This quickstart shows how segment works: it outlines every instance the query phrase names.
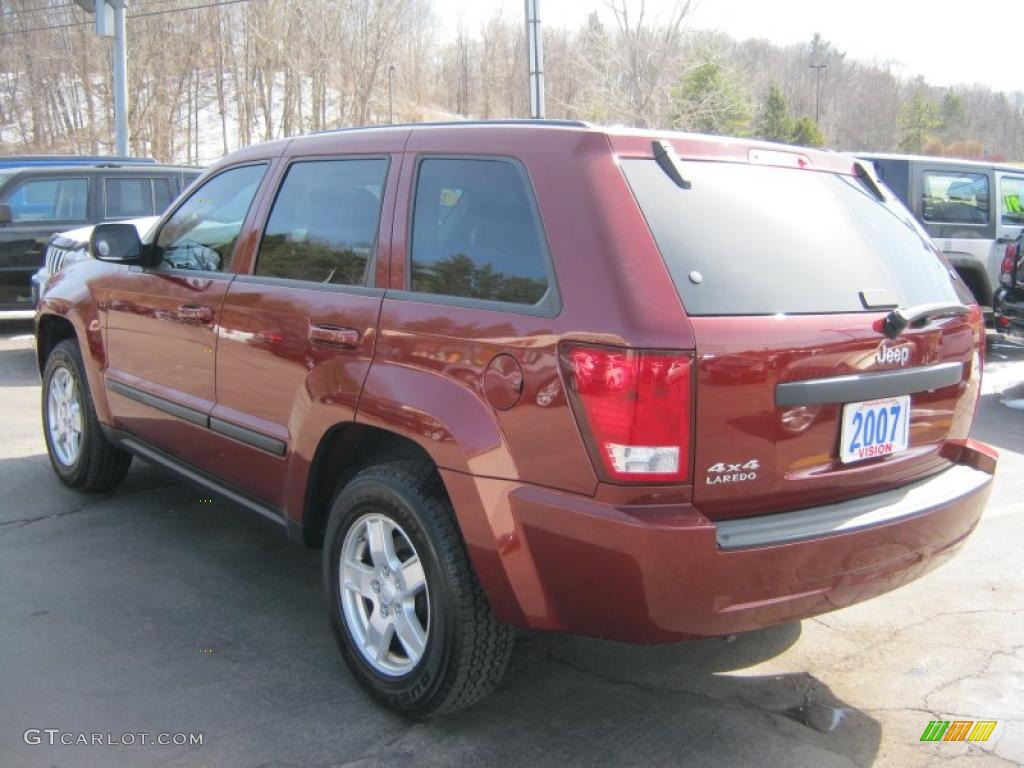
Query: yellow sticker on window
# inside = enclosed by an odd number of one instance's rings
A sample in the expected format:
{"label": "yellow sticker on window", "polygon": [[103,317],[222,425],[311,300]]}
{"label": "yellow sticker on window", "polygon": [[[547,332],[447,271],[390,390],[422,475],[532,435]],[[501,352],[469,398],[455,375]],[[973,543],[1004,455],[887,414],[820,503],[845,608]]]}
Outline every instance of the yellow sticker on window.
{"label": "yellow sticker on window", "polygon": [[445,207],[452,207],[456,205],[461,197],[462,190],[441,188],[440,204]]}

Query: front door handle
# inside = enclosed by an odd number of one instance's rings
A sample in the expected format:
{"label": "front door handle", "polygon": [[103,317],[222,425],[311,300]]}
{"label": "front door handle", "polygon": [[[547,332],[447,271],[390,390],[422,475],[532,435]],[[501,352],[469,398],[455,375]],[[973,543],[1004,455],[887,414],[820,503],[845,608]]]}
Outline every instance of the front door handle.
{"label": "front door handle", "polygon": [[309,338],[312,342],[341,348],[354,349],[358,347],[361,333],[355,329],[344,327],[312,324],[309,330]]}
{"label": "front door handle", "polygon": [[202,305],[183,305],[178,308],[176,313],[178,318],[185,321],[210,324],[213,319],[213,311],[211,307]]}

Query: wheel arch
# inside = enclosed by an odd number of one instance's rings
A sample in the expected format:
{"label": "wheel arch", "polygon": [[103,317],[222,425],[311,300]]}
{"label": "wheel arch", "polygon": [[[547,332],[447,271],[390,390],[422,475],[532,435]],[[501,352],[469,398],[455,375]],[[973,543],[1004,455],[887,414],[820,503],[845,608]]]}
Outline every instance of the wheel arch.
{"label": "wheel arch", "polygon": [[44,371],[47,359],[55,346],[63,340],[79,338],[77,332],[72,322],[66,317],[54,314],[43,314],[38,320],[36,330],[36,348],[37,366],[40,376]]}
{"label": "wheel arch", "polygon": [[37,365],[41,377],[48,358],[54,347],[62,341],[72,339],[78,342],[85,370],[89,393],[99,421],[104,424],[110,424],[109,411],[103,379],[103,371],[107,366],[106,351],[99,318],[92,306],[88,307],[90,317],[82,317],[77,306],[68,302],[44,299],[43,311],[37,316],[35,332]]}
{"label": "wheel arch", "polygon": [[323,434],[310,464],[302,506],[302,541],[306,546],[316,548],[321,546],[332,499],[361,469],[378,464],[406,459],[425,461],[437,467],[430,455],[415,441],[391,431],[354,422],[345,422],[334,425]]}

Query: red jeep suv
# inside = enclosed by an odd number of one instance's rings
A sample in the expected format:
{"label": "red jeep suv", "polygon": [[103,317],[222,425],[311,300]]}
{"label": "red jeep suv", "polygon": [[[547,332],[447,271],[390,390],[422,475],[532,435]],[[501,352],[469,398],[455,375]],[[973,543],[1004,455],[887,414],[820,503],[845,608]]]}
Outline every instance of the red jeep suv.
{"label": "red jeep suv", "polygon": [[53,467],[64,484],[85,490],[108,490],[124,477],[133,455],[157,463],[264,516],[308,546],[322,546],[327,609],[341,652],[356,677],[377,699],[396,709],[421,716],[457,710],[483,697],[502,677],[517,626],[648,643],[728,634],[811,616],[871,597],[913,580],[947,558],[976,526],[989,492],[997,454],[968,436],[979,398],[983,345],[982,316],[952,269],[913,218],[864,165],[845,155],[739,140],[541,121],[348,129],[242,149],[209,170],[144,239],[129,224],[99,224],[89,244],[93,255],[56,275],[38,311],[37,333],[44,431]]}

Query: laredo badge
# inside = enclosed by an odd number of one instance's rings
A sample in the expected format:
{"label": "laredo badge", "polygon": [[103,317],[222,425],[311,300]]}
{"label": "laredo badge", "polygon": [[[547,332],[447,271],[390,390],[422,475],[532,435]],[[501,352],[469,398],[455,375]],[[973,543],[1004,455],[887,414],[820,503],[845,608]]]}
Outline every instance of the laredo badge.
{"label": "laredo badge", "polygon": [[730,463],[718,462],[707,468],[706,484],[736,483],[755,480],[757,476],[757,471],[760,467],[758,459],[752,459],[742,463]]}

